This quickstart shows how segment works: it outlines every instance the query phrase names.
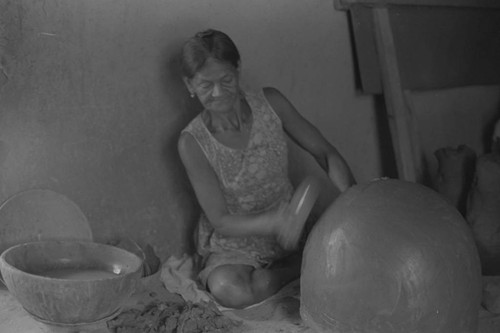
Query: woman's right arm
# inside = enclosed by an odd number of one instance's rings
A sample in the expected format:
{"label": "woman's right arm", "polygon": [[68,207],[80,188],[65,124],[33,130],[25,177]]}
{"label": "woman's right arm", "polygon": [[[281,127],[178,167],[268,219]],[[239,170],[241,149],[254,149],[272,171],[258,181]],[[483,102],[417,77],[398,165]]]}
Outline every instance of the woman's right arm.
{"label": "woman's right arm", "polygon": [[288,207],[286,204],[280,206],[273,210],[257,214],[239,215],[230,214],[227,209],[226,202],[221,189],[216,175],[201,149],[199,145],[191,134],[185,132],[180,135],[178,146],[178,150],[182,161],[187,172],[188,177],[194,189],[197,198],[200,205],[211,224],[218,233],[228,236],[274,235],[279,232],[280,219],[286,218]]}

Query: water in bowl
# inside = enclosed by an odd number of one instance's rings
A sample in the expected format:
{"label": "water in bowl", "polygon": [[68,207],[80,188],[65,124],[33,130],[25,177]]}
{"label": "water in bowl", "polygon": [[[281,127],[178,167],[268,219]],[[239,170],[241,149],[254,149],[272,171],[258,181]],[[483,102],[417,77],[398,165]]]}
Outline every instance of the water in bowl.
{"label": "water in bowl", "polygon": [[114,273],[106,270],[101,269],[87,268],[55,268],[43,272],[38,275],[46,277],[60,279],[83,280],[95,280],[113,277],[115,277],[118,275]]}

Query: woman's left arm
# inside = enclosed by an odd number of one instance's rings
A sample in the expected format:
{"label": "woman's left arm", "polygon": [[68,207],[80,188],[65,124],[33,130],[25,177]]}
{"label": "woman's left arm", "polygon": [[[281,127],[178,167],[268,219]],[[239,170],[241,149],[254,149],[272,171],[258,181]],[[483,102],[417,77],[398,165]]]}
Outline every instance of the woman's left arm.
{"label": "woman's left arm", "polygon": [[345,160],[335,147],[329,143],[317,128],[301,115],[293,105],[278,89],[270,88],[264,88],[264,94],[268,101],[282,121],[284,130],[289,136],[294,141],[313,156],[319,164],[327,173],[334,184],[338,187],[340,191],[344,191],[355,183],[351,170]]}

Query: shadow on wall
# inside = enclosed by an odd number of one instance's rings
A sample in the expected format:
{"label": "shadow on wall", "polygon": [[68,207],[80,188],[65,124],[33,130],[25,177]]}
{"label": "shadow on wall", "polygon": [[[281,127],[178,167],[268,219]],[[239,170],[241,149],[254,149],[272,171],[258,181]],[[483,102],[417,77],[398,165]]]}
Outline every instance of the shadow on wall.
{"label": "shadow on wall", "polygon": [[194,250],[193,236],[200,210],[196,197],[178,153],[177,144],[179,136],[182,130],[197,114],[201,107],[197,99],[191,98],[182,80],[182,76],[180,64],[180,52],[183,41],[178,40],[168,46],[164,53],[163,59],[166,59],[164,63],[161,72],[160,79],[165,92],[165,98],[169,101],[168,105],[172,106],[173,110],[168,110],[168,112],[175,115],[175,125],[166,132],[163,141],[163,158],[167,171],[172,174],[178,175],[174,183],[178,189],[177,197],[172,199],[184,204],[183,211],[187,213],[188,218],[185,222],[187,225],[184,230],[183,239],[183,244],[188,244],[189,249],[186,250],[190,253]]}
{"label": "shadow on wall", "polygon": [[395,158],[395,153],[393,148],[393,144],[389,126],[386,107],[383,95],[374,95],[374,103],[376,122],[379,140],[378,140],[381,163],[381,172],[384,177],[394,178],[398,178],[397,168]]}

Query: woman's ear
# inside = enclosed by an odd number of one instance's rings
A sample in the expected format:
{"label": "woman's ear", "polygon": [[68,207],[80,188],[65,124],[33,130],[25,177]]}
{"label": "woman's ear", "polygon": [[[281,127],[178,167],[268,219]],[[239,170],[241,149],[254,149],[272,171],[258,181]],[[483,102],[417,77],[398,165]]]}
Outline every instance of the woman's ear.
{"label": "woman's ear", "polygon": [[194,94],[194,89],[189,78],[185,77],[183,77],[183,80],[185,85],[189,92],[191,96],[194,96],[195,92]]}

